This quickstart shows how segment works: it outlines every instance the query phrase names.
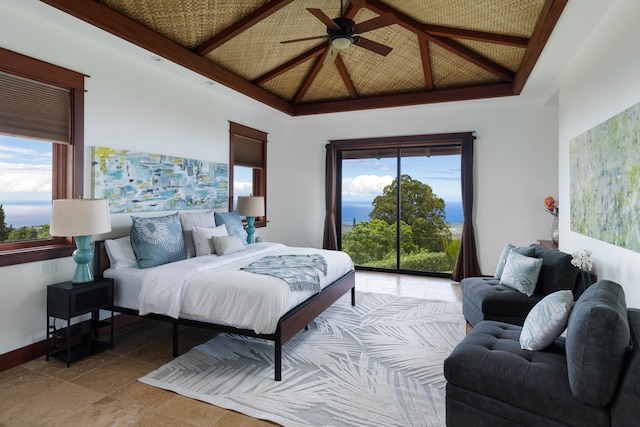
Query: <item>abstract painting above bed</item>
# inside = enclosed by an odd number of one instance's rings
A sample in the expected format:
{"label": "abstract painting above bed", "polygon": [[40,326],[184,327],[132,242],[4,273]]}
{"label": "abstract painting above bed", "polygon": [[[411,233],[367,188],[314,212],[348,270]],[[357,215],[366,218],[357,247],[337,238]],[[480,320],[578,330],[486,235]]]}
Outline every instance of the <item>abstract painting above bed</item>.
{"label": "abstract painting above bed", "polygon": [[102,147],[93,147],[92,176],[92,190],[94,198],[108,198],[111,213],[205,209],[217,209],[226,208],[228,203],[228,164],[156,154],[133,152]]}

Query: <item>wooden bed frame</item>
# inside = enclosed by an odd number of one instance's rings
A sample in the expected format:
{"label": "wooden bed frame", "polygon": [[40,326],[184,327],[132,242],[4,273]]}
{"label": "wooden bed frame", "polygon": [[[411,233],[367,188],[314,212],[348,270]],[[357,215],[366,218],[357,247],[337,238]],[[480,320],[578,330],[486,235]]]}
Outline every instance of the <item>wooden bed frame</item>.
{"label": "wooden bed frame", "polygon": [[[305,328],[320,314],[350,290],[351,294],[351,305],[355,307],[355,271],[351,271],[283,315],[278,322],[276,332],[272,334],[259,334],[252,330],[235,328],[230,326],[180,318],[176,319],[165,315],[151,314],[140,316],[138,311],[122,307],[114,306],[113,310],[120,313],[155,319],[172,323],[173,357],[179,356],[178,346],[178,326],[182,324],[210,329],[218,331],[274,341],[275,345],[275,381],[281,381],[282,365],[282,346],[300,331]],[[95,241],[94,274],[96,278],[102,278],[103,273],[109,266],[109,259],[106,252],[104,241]]]}

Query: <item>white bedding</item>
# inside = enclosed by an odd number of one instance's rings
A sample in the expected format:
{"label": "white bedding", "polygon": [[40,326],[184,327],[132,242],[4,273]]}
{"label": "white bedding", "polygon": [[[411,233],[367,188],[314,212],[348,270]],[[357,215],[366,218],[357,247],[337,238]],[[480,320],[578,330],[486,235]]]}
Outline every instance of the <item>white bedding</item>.
{"label": "white bedding", "polygon": [[222,324],[252,330],[258,333],[270,334],[276,331],[278,320],[288,311],[311,296],[313,292],[292,292],[286,282],[275,277],[241,271],[240,268],[267,255],[288,255],[321,254],[329,264],[327,274],[319,273],[322,289],[354,268],[350,257],[344,252],[307,248],[287,247],[281,244],[264,242],[250,245],[243,251],[223,256],[212,255],[190,258],[185,260],[146,269],[131,268],[107,269],[103,275],[116,280],[115,304],[122,307],[137,309],[141,315],[152,313]]}

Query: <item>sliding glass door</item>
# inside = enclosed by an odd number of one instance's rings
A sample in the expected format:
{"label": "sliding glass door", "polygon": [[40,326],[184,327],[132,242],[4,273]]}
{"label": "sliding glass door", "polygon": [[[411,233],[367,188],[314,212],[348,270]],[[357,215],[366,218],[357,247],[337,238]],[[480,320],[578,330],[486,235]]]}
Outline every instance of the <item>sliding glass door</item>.
{"label": "sliding glass door", "polygon": [[463,219],[461,197],[460,170],[460,144],[419,145],[413,144],[406,147],[372,148],[341,150],[339,156],[340,190],[339,205],[341,249],[350,254],[357,266],[364,269],[403,271],[447,276],[452,271],[457,255]]}

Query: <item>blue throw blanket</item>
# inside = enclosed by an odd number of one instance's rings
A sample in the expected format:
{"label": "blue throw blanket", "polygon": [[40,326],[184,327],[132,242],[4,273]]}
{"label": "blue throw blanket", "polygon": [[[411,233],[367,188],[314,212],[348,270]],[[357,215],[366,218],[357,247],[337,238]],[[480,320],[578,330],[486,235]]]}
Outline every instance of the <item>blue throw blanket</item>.
{"label": "blue throw blanket", "polygon": [[318,254],[311,255],[294,255],[266,256],[240,269],[248,272],[273,276],[281,279],[288,283],[292,291],[309,291],[320,292],[320,282],[319,271],[326,275],[327,271],[327,264],[325,258]]}

